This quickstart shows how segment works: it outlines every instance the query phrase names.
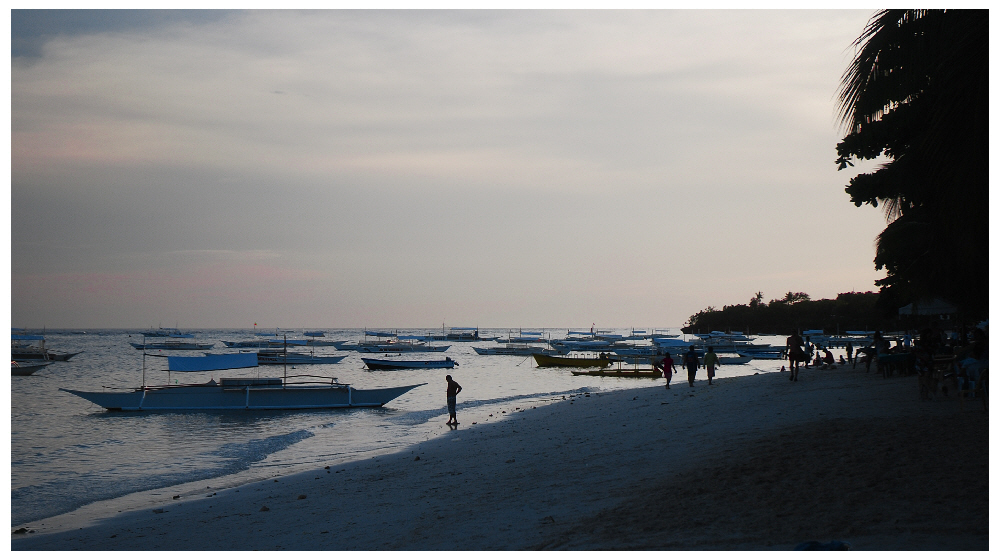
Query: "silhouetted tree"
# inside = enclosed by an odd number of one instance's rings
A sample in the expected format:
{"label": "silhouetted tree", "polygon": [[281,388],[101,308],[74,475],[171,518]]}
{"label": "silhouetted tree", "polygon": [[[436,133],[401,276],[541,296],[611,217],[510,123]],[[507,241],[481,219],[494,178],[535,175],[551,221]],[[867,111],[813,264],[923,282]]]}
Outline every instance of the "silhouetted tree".
{"label": "silhouetted tree", "polygon": [[888,225],[876,239],[875,269],[886,269],[887,276],[875,283],[882,288],[880,300],[884,306],[899,306],[925,296],[938,296],[953,302],[970,318],[986,317],[988,298],[988,10],[887,10],[876,13],[855,43],[860,50],[843,77],[840,98],[841,118],[849,132],[837,146],[839,169],[852,165],[852,159],[874,159],[884,155],[889,161],[875,171],[854,176],[845,190],[856,206],[883,204]]}

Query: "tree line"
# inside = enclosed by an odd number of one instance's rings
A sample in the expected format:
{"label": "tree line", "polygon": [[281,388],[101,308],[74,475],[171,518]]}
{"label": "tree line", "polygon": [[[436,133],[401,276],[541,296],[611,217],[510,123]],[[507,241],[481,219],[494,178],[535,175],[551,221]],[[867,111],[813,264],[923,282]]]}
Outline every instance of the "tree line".
{"label": "tree line", "polygon": [[781,299],[773,299],[764,304],[762,292],[757,292],[747,304],[725,305],[721,310],[710,306],[692,315],[682,330],[686,334],[720,331],[726,332],[739,331],[749,334],[769,333],[785,335],[805,330],[822,329],[828,334],[843,333],[848,330],[873,330],[887,327],[885,312],[877,304],[879,294],[871,291],[841,293],[834,299],[813,300],[805,292],[787,292]]}

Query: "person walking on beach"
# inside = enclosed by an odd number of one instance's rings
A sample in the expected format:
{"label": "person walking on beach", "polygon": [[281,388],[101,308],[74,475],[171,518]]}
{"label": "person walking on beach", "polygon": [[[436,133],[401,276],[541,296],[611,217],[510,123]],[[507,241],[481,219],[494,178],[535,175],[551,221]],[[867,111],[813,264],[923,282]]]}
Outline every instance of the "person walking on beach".
{"label": "person walking on beach", "polygon": [[672,373],[676,373],[676,366],[672,357],[671,357],[669,352],[666,352],[665,356],[662,361],[663,376],[666,380],[666,389],[670,390],[670,384],[672,377]]}
{"label": "person walking on beach", "polygon": [[445,425],[457,425],[456,408],[457,394],[463,389],[458,383],[454,381],[451,375],[446,375],[447,387],[446,393],[448,410],[450,415],[449,420]]}
{"label": "person walking on beach", "polygon": [[712,346],[709,346],[704,356],[704,365],[707,371],[708,380],[708,384],[712,386],[712,379],[714,378],[716,366],[722,365],[718,357],[715,353]]}
{"label": "person walking on beach", "polygon": [[786,339],[786,351],[789,361],[790,381],[797,381],[797,377],[799,372],[799,361],[809,360],[802,347],[803,341],[801,337],[796,333],[794,333]]}
{"label": "person walking on beach", "polygon": [[684,365],[687,367],[689,386],[693,388],[697,370],[701,364],[693,345],[691,345],[688,352],[684,355]]}

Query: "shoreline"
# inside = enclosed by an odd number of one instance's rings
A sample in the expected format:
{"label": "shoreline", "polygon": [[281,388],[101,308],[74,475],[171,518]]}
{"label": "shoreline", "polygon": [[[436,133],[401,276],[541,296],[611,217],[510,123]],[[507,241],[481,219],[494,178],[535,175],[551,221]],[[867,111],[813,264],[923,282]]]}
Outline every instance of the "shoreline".
{"label": "shoreline", "polygon": [[[962,412],[955,397],[920,402],[914,377],[884,379],[850,367],[833,370],[803,370],[796,384],[780,373],[718,379],[711,387],[700,377],[693,390],[682,384],[571,396],[566,401],[509,413],[503,421],[441,429],[440,436],[390,454],[240,486],[189,499],[169,500],[112,516],[88,527],[55,532],[30,524],[38,533],[12,536],[12,550],[358,550],[692,549],[787,550],[806,540],[842,540],[861,550],[988,549],[988,423],[980,401],[968,402]],[[852,507],[833,516],[830,501],[852,478],[812,477],[825,464],[839,465],[844,473],[892,462],[894,455],[907,459],[909,482],[927,472],[934,477],[917,504],[910,494],[898,496],[891,478],[860,481],[861,487],[850,491]],[[928,528],[913,512],[955,504],[954,511],[985,512],[981,528],[968,522]],[[778,501],[761,511],[761,500],[733,500],[769,484],[781,488]],[[959,448],[965,469],[940,471],[940,453]],[[865,511],[893,511],[900,510],[887,527]],[[987,488],[981,499],[960,489],[977,488],[977,479]],[[783,508],[800,520],[784,529]],[[801,462],[790,479],[783,470],[792,460]],[[755,520],[735,534],[734,523],[740,519]],[[844,515],[870,521],[862,526],[843,521]],[[893,431],[873,439],[880,424]]]}

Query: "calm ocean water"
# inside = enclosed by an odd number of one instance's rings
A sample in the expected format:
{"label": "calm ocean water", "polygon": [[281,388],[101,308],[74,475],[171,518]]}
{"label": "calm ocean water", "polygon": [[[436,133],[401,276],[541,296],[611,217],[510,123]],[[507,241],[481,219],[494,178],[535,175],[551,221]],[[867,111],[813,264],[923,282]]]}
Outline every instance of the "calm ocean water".
{"label": "calm ocean water", "polygon": [[[112,330],[82,334],[46,332],[46,347],[61,352],[82,352],[67,362],[57,362],[31,376],[11,378],[11,525],[21,525],[74,510],[90,503],[191,482],[210,480],[214,489],[397,451],[446,432],[445,370],[373,372],[363,369],[362,354],[320,347],[317,352],[348,356],[338,364],[298,366],[298,372],[334,376],[359,388],[426,383],[379,409],[334,410],[305,412],[163,413],[111,413],[57,388],[96,390],[106,387],[130,388],[141,383],[142,353],[127,343],[143,341],[140,334]],[[434,345],[452,345],[447,353],[412,355],[454,358],[460,366],[450,372],[464,388],[458,399],[461,428],[496,420],[517,407],[539,406],[571,394],[660,385],[663,380],[576,376],[565,368],[537,368],[530,357],[477,355],[471,347],[495,344],[436,341]],[[205,330],[195,333],[195,341],[217,343],[213,351],[226,351],[220,340],[243,340],[253,337],[250,330]],[[781,367],[779,362],[755,361],[747,365],[722,367],[720,377],[746,375]],[[167,383],[164,358],[147,357],[147,384]],[[326,339],[358,341],[362,330],[326,330]],[[207,381],[206,374],[174,374],[180,383]],[[261,375],[281,376],[282,366],[261,366]],[[506,329],[482,329],[483,336],[508,334]],[[545,329],[554,339],[566,336],[566,329]],[[287,330],[288,338],[303,338],[302,331],[320,329]],[[201,352],[171,352],[175,355],[197,355]],[[414,330],[409,334],[426,334],[427,330]]]}

